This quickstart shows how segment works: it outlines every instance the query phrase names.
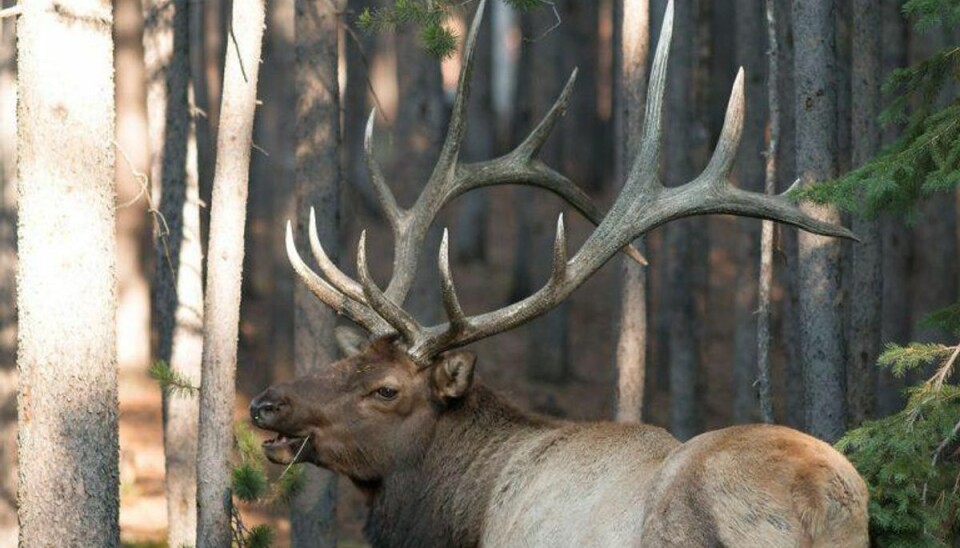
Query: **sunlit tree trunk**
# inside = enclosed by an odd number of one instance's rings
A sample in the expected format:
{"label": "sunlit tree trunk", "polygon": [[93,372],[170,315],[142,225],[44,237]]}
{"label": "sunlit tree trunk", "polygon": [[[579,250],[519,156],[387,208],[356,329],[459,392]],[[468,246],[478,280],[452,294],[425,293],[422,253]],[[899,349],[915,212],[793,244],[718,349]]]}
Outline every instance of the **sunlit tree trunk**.
{"label": "sunlit tree trunk", "polygon": [[[296,217],[300,241],[306,241],[310,207],[315,208],[319,239],[334,262],[339,257],[341,168],[340,161],[340,101],[338,77],[338,12],[340,2],[317,2],[297,0],[295,22],[296,66],[296,139],[295,150],[296,172]],[[296,547],[335,547],[337,538],[335,506],[337,490],[336,478],[332,472],[314,467],[307,467],[305,487],[293,499],[291,519],[292,545]],[[337,315],[317,299],[307,287],[298,282],[294,289],[294,361],[296,374],[305,375],[319,367],[327,367],[339,358],[333,334],[337,321]]]}
{"label": "sunlit tree trunk", "polygon": [[253,123],[257,99],[256,95],[265,12],[262,0],[234,0],[231,21],[237,47],[227,49],[218,136],[217,157],[212,196],[205,304],[198,457],[198,526],[197,539],[199,548],[229,548],[231,541],[230,518],[232,508],[229,459],[232,446],[232,419],[235,397],[235,380],[245,213]]}
{"label": "sunlit tree trunk", "polygon": [[[144,3],[144,48],[147,72],[151,77],[148,87],[148,111],[154,203],[162,217],[155,231],[155,272],[153,286],[153,315],[157,341],[155,356],[193,385],[200,386],[203,316],[202,254],[199,229],[199,190],[197,174],[196,149],[189,104],[190,67],[189,58],[189,8],[187,0],[156,2],[149,0]],[[199,404],[198,398],[163,395],[164,443],[168,528],[168,545],[173,546],[195,545],[196,525],[197,431]]]}
{"label": "sunlit tree trunk", "polygon": [[[17,412],[16,394],[17,390],[16,359],[17,316],[16,301],[16,238],[16,98],[15,19],[10,18],[0,23],[0,546],[13,545],[17,542],[18,529],[16,516],[17,470]],[[2,2],[0,6],[7,7],[11,2]]]}
{"label": "sunlit tree trunk", "polygon": [[[649,37],[649,0],[617,0],[614,13],[615,35],[615,58],[617,62],[615,89],[615,112],[617,128],[617,163],[616,182],[623,185],[639,146],[646,100],[647,68],[650,44]],[[617,396],[615,418],[619,421],[640,421],[643,415],[644,393],[646,375],[647,323],[646,269],[629,258],[623,258],[622,263],[620,321],[617,345]],[[642,250],[642,240],[637,243]]]}
{"label": "sunlit tree trunk", "polygon": [[[845,348],[842,316],[841,267],[842,246],[838,240],[802,232],[798,235],[799,309],[806,429],[814,435],[829,441],[835,441],[843,432],[846,424],[845,373]],[[797,173],[803,184],[809,185],[835,177],[837,173],[837,77],[835,33],[835,0],[793,0],[793,27],[796,46],[794,64],[796,93]],[[833,207],[804,204],[803,208],[818,219],[840,224],[840,215]]]}
{"label": "sunlit tree trunk", "polygon": [[[847,369],[849,420],[851,426],[857,426],[873,416],[876,396],[876,361],[880,348],[882,301],[883,274],[881,248],[883,242],[879,221],[858,216],[854,218],[853,230],[862,240],[853,249],[853,257],[851,291],[851,330],[849,338],[849,360]],[[880,53],[881,35],[877,30],[881,25],[880,11],[875,0],[854,0],[853,11],[852,68],[852,111],[853,165],[857,167],[869,161],[879,150],[881,134],[877,119],[880,108],[880,94],[881,74]]]}
{"label": "sunlit tree trunk", "polygon": [[19,4],[23,10],[18,22],[18,96],[19,320],[19,513],[21,546],[119,546],[118,421],[115,318],[117,306],[114,163],[114,106],[112,12],[109,2],[33,0]]}

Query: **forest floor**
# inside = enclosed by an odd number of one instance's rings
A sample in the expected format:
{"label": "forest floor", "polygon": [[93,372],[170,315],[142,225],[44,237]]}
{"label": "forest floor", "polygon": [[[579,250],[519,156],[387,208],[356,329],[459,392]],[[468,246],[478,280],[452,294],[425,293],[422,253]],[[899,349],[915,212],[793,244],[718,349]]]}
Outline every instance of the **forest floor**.
{"label": "forest floor", "polygon": [[[531,382],[526,373],[526,353],[529,325],[472,346],[479,356],[479,379],[504,393],[523,408],[575,420],[602,420],[610,418],[614,399],[614,331],[620,260],[613,260],[572,296],[570,358],[573,372],[569,381],[559,385]],[[121,525],[123,542],[139,546],[162,546],[166,525],[160,398],[159,387],[142,372],[128,371],[121,375]],[[728,425],[732,404],[733,289],[736,271],[730,218],[709,219],[711,286],[704,306],[713,320],[704,325],[703,412],[705,429]],[[246,406],[251,396],[273,381],[289,378],[289,368],[274,364],[262,318],[270,317],[269,291],[254,291],[244,296],[236,418],[247,421]],[[454,265],[459,294],[468,313],[502,306],[509,297],[514,252],[513,245],[490,245],[487,264]],[[361,496],[347,481],[340,481],[338,512],[342,547],[364,546],[361,532],[366,513]],[[668,381],[662,361],[650,360],[646,421],[665,426],[669,423]],[[513,198],[509,189],[492,189],[492,211],[509,213],[490,223],[489,242],[514,242]],[[244,507],[243,514],[246,524],[268,523],[275,527],[277,547],[289,545],[289,525],[283,511]],[[590,225],[572,214],[568,223],[570,249],[575,249],[589,235]],[[389,256],[390,236],[382,226],[371,226],[370,242],[380,242],[379,249],[374,246],[371,257]],[[387,260],[377,260],[381,269],[377,278],[386,279]],[[784,389],[782,381],[775,387],[781,395]],[[361,216],[359,222],[371,224]],[[347,232],[356,233],[356,225]]]}

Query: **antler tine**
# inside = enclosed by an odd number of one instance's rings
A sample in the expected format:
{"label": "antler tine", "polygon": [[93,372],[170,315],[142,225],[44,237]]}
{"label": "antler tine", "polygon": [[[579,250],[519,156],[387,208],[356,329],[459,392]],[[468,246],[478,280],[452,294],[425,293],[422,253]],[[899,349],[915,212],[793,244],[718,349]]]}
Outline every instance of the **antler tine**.
{"label": "antler tine", "polygon": [[558,284],[563,282],[566,278],[567,260],[566,239],[563,212],[558,217],[556,229],[556,233],[553,252],[553,265],[551,277],[551,283]]}
{"label": "antler tine", "polygon": [[440,275],[443,305],[449,320],[449,332],[453,334],[460,333],[468,327],[468,321],[462,309],[457,296],[449,262],[448,241],[448,230],[444,228],[438,259]]}
{"label": "antler tine", "polygon": [[285,242],[288,258],[294,270],[305,284],[320,300],[339,314],[344,315],[371,332],[389,332],[389,326],[372,310],[368,307],[351,299],[333,287],[310,269],[302,259],[297,251],[293,235],[292,224],[288,221],[286,227],[286,233]]}
{"label": "antler tine", "polygon": [[374,108],[368,118],[364,138],[364,147],[365,159],[370,179],[376,193],[379,202],[388,220],[395,228],[403,212],[398,205],[392,192],[386,183],[382,170],[376,158],[373,146],[373,134],[377,110]]}
{"label": "antler tine", "polygon": [[335,288],[355,301],[366,304],[366,300],[361,286],[342,272],[328,256],[323,247],[318,236],[315,209],[311,207],[309,213],[309,224],[308,233],[310,246],[315,259],[323,274]]}
{"label": "antler tine", "polygon": [[661,140],[662,130],[663,101],[665,93],[668,61],[672,39],[674,12],[674,5],[672,0],[667,5],[662,24],[651,72],[643,127],[640,143],[640,149],[625,185],[629,187],[638,184],[650,187],[661,187],[658,177],[662,144]]}
{"label": "antler tine", "polygon": [[[358,245],[357,269],[366,299],[372,309],[398,332],[411,345],[417,342],[423,329],[412,317],[397,304],[388,298],[380,289],[373,280],[367,265],[366,242],[366,231],[363,230]],[[381,330],[373,334],[382,335],[390,332]]]}

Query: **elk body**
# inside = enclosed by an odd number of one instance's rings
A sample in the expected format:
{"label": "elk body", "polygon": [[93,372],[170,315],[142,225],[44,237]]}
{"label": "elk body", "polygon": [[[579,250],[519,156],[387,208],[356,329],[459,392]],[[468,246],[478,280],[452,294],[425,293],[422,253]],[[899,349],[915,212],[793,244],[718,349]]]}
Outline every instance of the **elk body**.
{"label": "elk body", "polygon": [[[658,180],[662,101],[674,8],[668,4],[653,66],[641,147],[620,196],[604,217],[569,180],[533,158],[567,103],[573,77],[547,116],[512,153],[483,163],[461,164],[457,159],[466,124],[465,114],[476,35],[486,2],[481,0],[469,34],[449,131],[435,171],[411,209],[399,208],[372,154],[372,115],[366,139],[368,170],[395,235],[394,274],[386,290],[379,289],[368,272],[364,235],[358,248],[358,283],[344,274],[324,253],[311,220],[310,244],[322,276],[312,271],[299,256],[288,224],[287,251],[294,269],[319,299],[365,329],[370,337],[348,328],[338,329],[338,340],[346,358],[333,364],[319,364],[312,374],[272,386],[250,404],[253,422],[278,436],[263,444],[267,456],[276,463],[308,462],[348,476],[367,495],[370,510],[366,534],[377,547],[526,546],[776,547],[868,546],[866,485],[848,461],[825,443],[789,428],[762,425],[733,427],[704,434],[682,444],[660,428],[642,424],[574,423],[553,420],[521,412],[474,379],[475,356],[460,347],[527,322],[556,306],[620,250],[642,261],[629,242],[656,226],[683,216],[723,213],[772,219],[820,234],[853,239],[848,230],[809,217],[786,198],[741,191],[727,181],[743,126],[743,74],[736,79],[719,144],[704,172],[685,186],[666,188]],[[445,233],[438,258],[447,323],[425,327],[403,309],[425,233],[439,209],[457,195],[480,186],[509,183],[535,185],[559,194],[598,226],[574,256],[568,259],[562,216],[558,222],[552,274],[546,285],[531,296],[493,312],[467,317],[459,304],[448,259]]]}

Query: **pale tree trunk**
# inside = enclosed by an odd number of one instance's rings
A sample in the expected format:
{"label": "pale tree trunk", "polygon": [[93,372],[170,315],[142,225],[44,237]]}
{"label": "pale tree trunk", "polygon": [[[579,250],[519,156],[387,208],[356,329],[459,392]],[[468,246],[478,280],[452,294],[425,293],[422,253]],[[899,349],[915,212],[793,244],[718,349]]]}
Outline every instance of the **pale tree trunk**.
{"label": "pale tree trunk", "polygon": [[[393,187],[401,206],[410,208],[430,177],[443,139],[446,118],[441,74],[439,61],[424,50],[413,27],[401,29],[396,35],[397,79],[399,97],[394,132],[395,137],[390,166],[396,182]],[[417,272],[406,301],[411,312],[419,320],[429,325],[443,319],[439,289],[439,272],[436,266],[436,254],[439,247],[442,233],[438,223],[434,223],[424,241]]]}
{"label": "pale tree trunk", "polygon": [[[154,326],[157,337],[156,357],[195,386],[200,386],[203,314],[202,255],[199,230],[199,189],[197,176],[196,153],[188,95],[190,82],[188,0],[155,2],[148,0],[144,5],[144,49],[147,72],[150,76],[147,93],[154,203],[162,217],[155,230],[155,273],[153,287]],[[196,527],[197,429],[199,402],[197,398],[163,394],[164,443],[168,528],[168,545],[175,546],[195,544]]]}
{"label": "pale tree trunk", "polygon": [[[521,30],[524,38],[543,38],[523,42],[518,75],[517,102],[521,111],[516,121],[514,142],[518,142],[547,111],[559,93],[573,67],[567,66],[563,60],[562,36],[555,31],[543,36],[543,32],[555,22],[553,13],[547,8],[521,16]],[[543,191],[525,187],[516,189],[515,211],[517,216],[516,258],[513,297],[525,297],[543,285],[550,275],[552,250],[557,217],[563,205],[557,200],[546,197]],[[568,300],[527,327],[527,377],[537,381],[559,383],[568,382],[570,375],[569,323],[570,305]],[[561,165],[563,139],[549,139],[538,156],[549,166]],[[562,133],[572,121],[568,116],[557,129]],[[578,91],[584,82],[578,77]]]}
{"label": "pale tree trunk", "polygon": [[[15,19],[0,20],[0,546],[15,545],[18,533],[16,504],[17,482],[17,403],[16,348],[17,326],[16,291],[17,246],[16,188],[16,122]],[[7,7],[10,2],[2,2],[0,6]]]}
{"label": "pale tree trunk", "polygon": [[[698,433],[702,427],[701,406],[701,394],[698,388],[701,363],[701,328],[697,307],[698,271],[698,255],[706,253],[702,245],[702,219],[683,219],[666,227],[663,260],[667,261],[665,281],[667,294],[665,300],[669,319],[668,334],[671,406],[671,432],[681,440],[686,440]],[[674,23],[674,34],[677,38],[671,47],[671,65],[668,71],[666,107],[667,116],[664,143],[664,179],[667,186],[676,186],[691,180],[695,174],[694,162],[696,97],[694,79],[696,49],[693,41],[679,37],[695,37],[697,6],[696,0],[682,0],[677,2]]]}
{"label": "pale tree trunk", "polygon": [[[762,222],[760,263],[758,288],[757,337],[757,389],[761,418],[764,423],[774,424],[774,410],[771,386],[771,292],[773,284],[774,225],[773,221],[766,220]],[[777,22],[781,16],[774,0],[765,0],[765,17],[768,47],[767,74],[768,130],[765,165],[764,189],[767,194],[775,194],[777,189],[777,163],[779,147],[780,127],[779,80],[780,70],[778,30]]]}
{"label": "pale tree trunk", "polygon": [[[332,260],[337,261],[339,256],[341,167],[340,162],[340,102],[338,78],[338,6],[333,2],[317,2],[297,0],[295,21],[296,51],[296,142],[295,149],[297,210],[296,214],[299,241],[307,240],[310,207],[315,208],[319,239]],[[335,547],[337,538],[335,506],[337,490],[336,476],[331,472],[314,467],[306,467],[306,484],[293,500],[291,518],[291,540],[294,547]],[[305,375],[318,368],[327,367],[339,358],[333,334],[337,315],[317,299],[305,285],[298,283],[294,289],[294,362],[296,375]]]}
{"label": "pale tree trunk", "polygon": [[[845,350],[842,311],[844,302],[841,290],[841,243],[835,239],[802,232],[798,235],[799,309],[806,429],[815,436],[828,441],[837,441],[846,426],[845,374]],[[835,31],[835,0],[793,0],[793,25],[796,48],[794,63],[796,93],[797,173],[803,184],[808,186],[837,176],[837,87]],[[839,224],[842,218],[834,207],[803,204],[807,213],[821,220]]]}
{"label": "pale tree trunk", "polygon": [[[616,61],[615,106],[617,137],[616,181],[623,185],[639,147],[646,99],[647,67],[649,52],[649,0],[616,0],[613,22],[621,21],[620,27],[615,30],[615,57]],[[629,258],[622,259],[620,321],[617,345],[617,394],[615,419],[622,422],[640,422],[643,416],[644,392],[646,375],[647,325],[646,269]],[[642,250],[644,241],[638,240],[634,244]]]}
{"label": "pale tree trunk", "polygon": [[[474,60],[474,69],[468,117],[470,123],[464,146],[464,161],[482,161],[492,158],[496,151],[496,119],[493,102],[493,51],[492,47],[493,13],[486,15],[482,22]],[[490,200],[487,192],[480,191],[467,193],[459,199],[460,204],[456,229],[452,234],[455,256],[458,260],[468,263],[485,261],[487,257],[487,242],[486,233],[490,209]]]}
{"label": "pale tree trunk", "polygon": [[[877,220],[855,216],[852,228],[862,241],[854,246],[851,291],[851,302],[856,304],[850,308],[849,362],[847,371],[849,420],[851,426],[857,426],[874,415],[876,394],[876,362],[880,349],[883,277],[881,248],[882,242],[880,225]],[[853,166],[860,166],[869,161],[879,149],[881,136],[877,118],[880,108],[881,67],[880,62],[880,33],[876,30],[881,27],[880,11],[875,0],[855,0],[853,8],[852,68],[852,135],[857,136],[853,141]]]}
{"label": "pale tree trunk", "polygon": [[[905,345],[910,339],[910,295],[908,278],[912,241],[909,227],[896,214],[882,214],[882,277],[883,281],[881,339],[883,343],[893,342]],[[883,74],[889,74],[892,70],[906,66],[907,29],[905,20],[900,10],[901,0],[882,0],[882,38],[881,45]],[[904,382],[893,375],[888,368],[878,369],[877,404],[877,415],[883,417],[900,410],[903,406],[901,391]],[[891,126],[883,133],[884,144],[890,144],[900,133],[895,126]]]}
{"label": "pale tree trunk", "polygon": [[232,508],[230,476],[235,380],[246,201],[257,85],[265,12],[262,0],[233,0],[232,29],[237,46],[227,49],[217,145],[217,157],[212,196],[205,304],[198,456],[198,524],[197,539],[199,548],[228,548],[231,543],[230,517]]}
{"label": "pale tree trunk", "polygon": [[114,165],[114,109],[112,11],[109,3],[95,2],[35,0],[21,4],[23,12],[17,23],[18,40],[19,278],[19,496],[20,546],[119,546],[118,415],[115,317],[117,308]]}
{"label": "pale tree trunk", "polygon": [[139,0],[115,0],[114,22],[116,110],[116,140],[126,156],[116,164],[115,175],[119,206],[117,214],[119,301],[117,319],[118,364],[121,371],[127,370],[142,375],[150,359],[151,338],[150,327],[150,289],[146,274],[150,232],[145,183],[140,174],[148,174],[150,167],[147,132],[146,93],[143,42],[143,14]]}
{"label": "pale tree trunk", "polygon": [[[764,38],[765,33],[763,5],[758,2],[738,2],[735,11],[736,59],[745,71],[746,114],[737,162],[736,174],[739,188],[751,191],[761,191],[764,187],[764,159],[762,154],[767,114],[765,107],[765,61],[767,49]],[[756,220],[739,218],[735,222],[737,248],[734,255],[737,267],[735,294],[735,325],[733,367],[734,386],[733,419],[736,423],[754,422],[757,415],[757,391],[754,386],[757,375],[757,316],[758,248],[756,244],[760,237],[760,224]]]}

